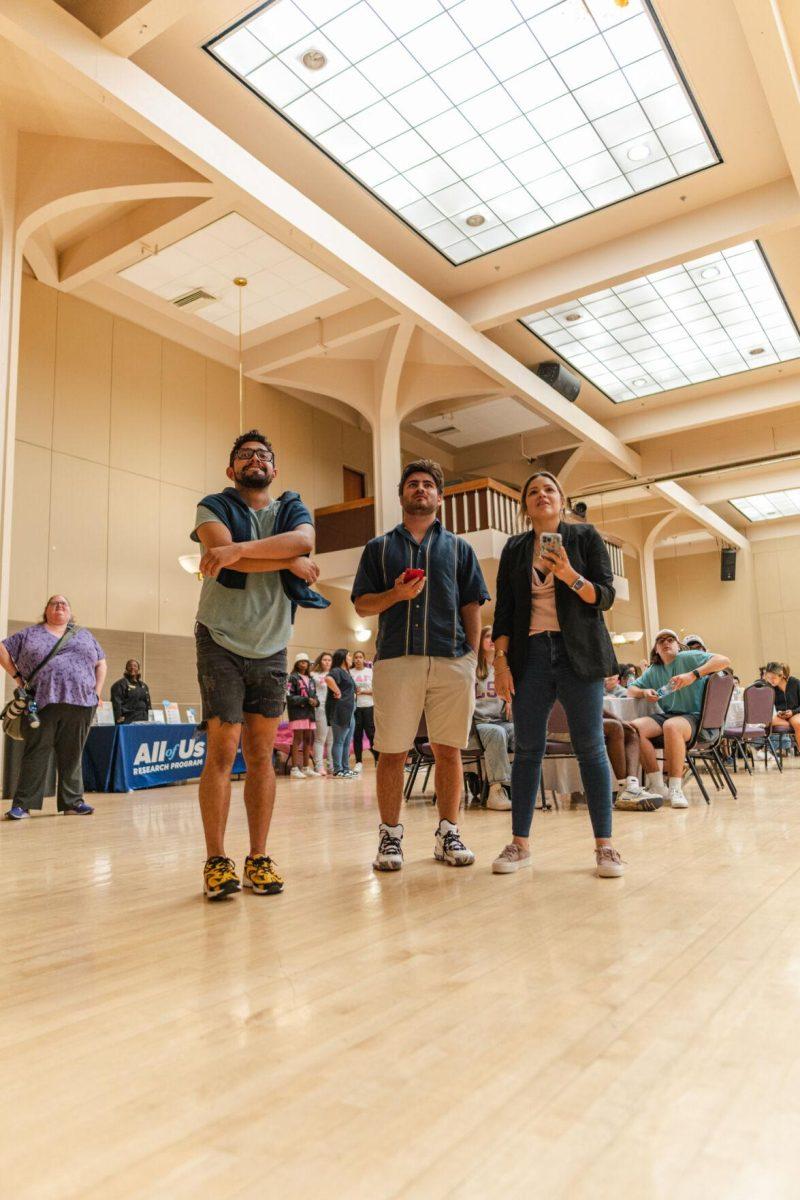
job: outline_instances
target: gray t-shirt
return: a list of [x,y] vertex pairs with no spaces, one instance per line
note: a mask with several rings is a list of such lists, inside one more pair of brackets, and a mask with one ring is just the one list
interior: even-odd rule
[[[245,658],[266,658],[287,647],[291,637],[291,604],[283,589],[279,571],[247,574],[245,589],[226,588],[215,579],[204,578],[196,620],[207,627],[214,641],[223,647]],[[277,498],[260,510],[250,509],[253,541],[272,536],[279,505]],[[212,511],[199,505],[195,520],[195,529],[206,522],[219,520]]]

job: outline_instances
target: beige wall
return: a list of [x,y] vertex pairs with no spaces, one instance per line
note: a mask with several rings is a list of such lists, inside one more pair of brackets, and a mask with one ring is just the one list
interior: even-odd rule
[[[227,455],[239,426],[236,372],[89,304],[25,278],[21,325],[10,619],[26,622],[37,617],[48,594],[66,592],[81,623],[95,628],[186,636],[191,633],[199,584],[178,566],[178,556],[194,549],[188,537],[198,498],[226,485]],[[264,385],[247,380],[245,424],[260,427],[276,445],[280,486],[300,491],[310,509],[342,501],[342,465],[372,473],[370,434]],[[299,618],[296,635],[308,648],[352,635],[353,621],[339,600],[331,613]]]
[[[728,655],[737,674],[747,683],[757,677],[757,668],[764,654],[772,655],[773,638],[767,643],[762,640],[762,626],[767,615],[761,605],[768,603],[774,606],[777,593],[770,596],[759,580],[764,558],[771,563],[775,576],[785,578],[788,590],[790,573],[782,572],[777,560],[782,557],[772,541],[756,545],[751,563],[748,554],[738,553],[736,581],[722,582],[720,578],[720,551],[663,558],[656,560],[656,572],[659,618],[661,625],[675,629],[680,635],[695,632],[705,639],[709,648]],[[795,640],[796,657],[800,662],[800,640]],[[800,549],[800,538],[795,538],[795,555]],[[781,618],[781,640],[784,636],[785,626]],[[795,569],[795,579],[800,581],[800,575]]]

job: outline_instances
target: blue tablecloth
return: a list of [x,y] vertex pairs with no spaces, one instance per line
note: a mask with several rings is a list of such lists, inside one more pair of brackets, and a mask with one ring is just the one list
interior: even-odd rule
[[83,753],[83,768],[84,790],[88,792],[106,792],[110,790],[111,771],[117,732],[117,726],[98,726],[91,727]]
[[[85,790],[122,792],[175,783],[199,778],[205,761],[206,734],[197,730],[194,725],[136,724],[111,727],[95,726],[90,732],[83,758]],[[233,774],[244,774],[246,769],[240,747],[233,768]]]

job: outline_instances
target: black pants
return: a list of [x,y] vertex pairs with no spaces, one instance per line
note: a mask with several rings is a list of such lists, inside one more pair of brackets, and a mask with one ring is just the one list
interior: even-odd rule
[[363,749],[363,735],[366,734],[372,754],[377,763],[380,754],[374,748],[375,727],[374,718],[374,706],[360,708],[356,706],[355,713],[354,740],[354,750],[356,762],[361,764]]
[[43,806],[50,756],[54,751],[58,772],[57,807],[61,813],[83,799],[82,754],[91,724],[95,708],[68,704],[49,704],[39,712],[40,725],[38,729],[26,727],[20,772],[13,803],[27,809],[40,810]]

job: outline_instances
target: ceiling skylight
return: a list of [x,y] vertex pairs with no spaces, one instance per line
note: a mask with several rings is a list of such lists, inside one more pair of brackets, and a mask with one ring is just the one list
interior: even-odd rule
[[247,286],[241,289],[242,311],[242,332],[247,332],[323,301],[346,290],[345,286],[238,214],[230,213],[119,272],[119,277],[173,304],[201,289],[209,298],[195,313],[192,306],[184,310],[231,333],[238,333],[240,289],[232,281],[237,277],[247,278]]
[[776,519],[784,517],[800,517],[800,487],[783,491],[761,494],[731,500],[728,502],[750,521],[755,522]]
[[522,322],[564,360],[616,403],[800,357],[800,335],[758,243],[749,242],[526,316]]
[[646,0],[633,0],[624,8],[608,0],[270,0],[205,47],[228,69],[302,131],[454,263],[460,263],[709,166],[720,161]]

